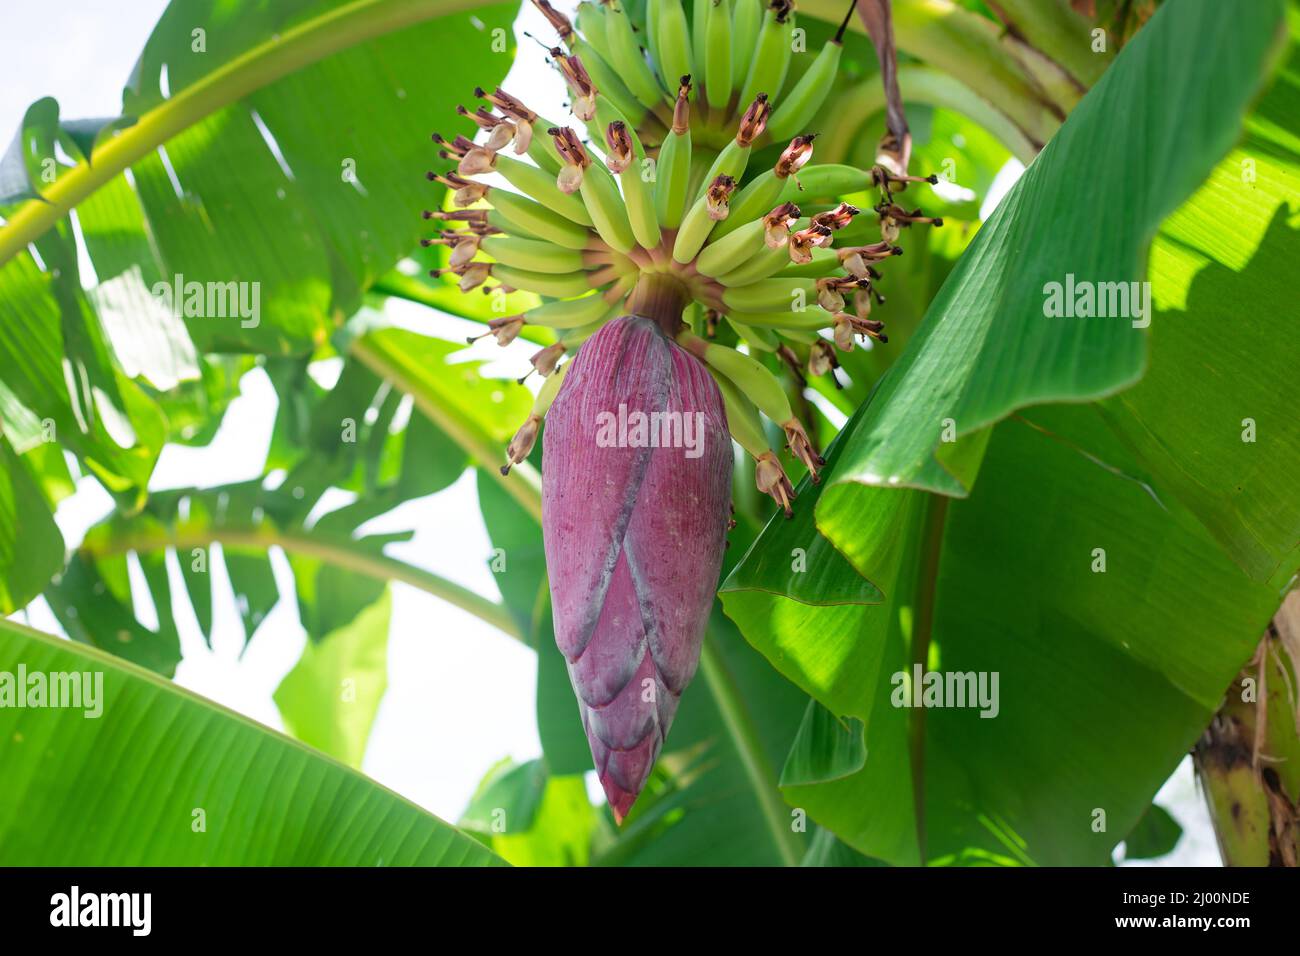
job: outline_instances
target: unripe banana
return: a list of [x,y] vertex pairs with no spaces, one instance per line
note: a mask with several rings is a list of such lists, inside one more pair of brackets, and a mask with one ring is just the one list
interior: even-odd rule
[[780,142],[805,131],[807,124],[812,120],[831,88],[841,58],[842,44],[838,39],[828,41],[816,58],[790,92],[779,100],[768,125],[768,132],[773,141]]
[[732,203],[732,215],[716,226],[711,237],[716,241],[726,236],[744,223],[759,218],[780,202],[787,181],[777,177],[774,170],[770,169],[761,173],[748,183],[737,195]]
[[784,181],[780,200],[804,202],[819,198],[833,198],[864,191],[872,187],[871,171],[840,164],[826,164],[805,167],[799,174]]
[[586,249],[590,241],[590,232],[576,223],[561,216],[532,200],[520,195],[497,189],[490,194],[493,208],[488,214],[488,223],[504,232],[521,233],[574,250]]
[[707,38],[708,10],[712,0],[693,0],[692,8],[691,39],[692,59],[696,69],[695,73],[697,84],[703,82],[703,72],[707,58],[706,42]]
[[587,210],[579,197],[561,192],[556,183],[555,176],[536,166],[498,154],[495,168],[508,182],[549,209],[582,226],[589,226],[593,224]]
[[[761,251],[768,251],[763,239],[765,226],[761,220],[751,220],[724,238],[712,240],[699,254],[696,263],[699,272],[712,277],[719,277],[741,267]],[[789,259],[783,252],[782,258]]]
[[729,316],[746,325],[757,328],[769,328],[781,330],[815,331],[826,327],[831,324],[832,319],[825,311],[816,306],[810,306],[802,312],[752,312],[736,311],[728,312]]
[[735,185],[734,178],[722,175],[712,182],[702,195],[693,204],[683,220],[675,241],[672,254],[675,261],[684,264],[693,260],[705,243],[714,224],[720,218],[725,218],[727,214],[726,202]]
[[[789,264],[789,256],[787,247],[770,248],[761,240],[761,222],[759,245],[748,258],[730,271],[714,276],[725,287],[737,287],[749,285],[777,274],[785,266]],[[728,239],[737,234],[733,233]]]
[[552,274],[579,272],[584,268],[581,252],[557,246],[549,242],[509,236],[486,236],[480,240],[478,248],[498,262],[511,267]]
[[737,335],[753,349],[769,353],[775,353],[780,343],[775,333],[769,329],[748,326],[728,316],[726,322],[736,331]]
[[661,237],[655,205],[654,187],[643,178],[646,160],[644,148],[635,132],[618,120],[607,126],[606,142],[609,147],[606,163],[611,169],[617,168],[628,218],[634,238],[644,248],[653,248],[659,245]]
[[724,304],[730,309],[748,312],[778,312],[784,310],[796,311],[793,307],[801,304],[808,308],[816,305],[816,289],[815,280],[810,278],[768,278],[743,286],[726,289],[722,296]]
[[765,13],[757,47],[751,54],[750,68],[741,91],[740,102],[745,103],[752,101],[759,92],[767,92],[778,102],[791,56],[791,32],[793,27],[788,0],[776,0]]
[[773,373],[755,359],[726,346],[708,342],[694,335],[679,336],[679,341],[704,361],[730,379],[769,419],[778,424],[784,424],[794,417],[783,386]]
[[610,305],[604,297],[596,292],[576,299],[562,299],[545,303],[525,313],[526,324],[556,329],[576,328],[600,319],[610,311]]
[[837,250],[829,247],[821,247],[810,250],[812,259],[809,263],[797,264],[789,263],[787,253],[786,257],[786,265],[775,273],[778,277],[819,277],[826,276],[839,271],[840,264]]
[[725,110],[730,100],[732,84],[731,6],[729,0],[695,0],[705,5],[707,14],[704,73],[704,94],[711,108]]
[[747,453],[756,458],[770,450],[762,425],[757,408],[736,386],[729,378],[710,367],[709,371],[718,385],[723,398],[729,431],[734,439]]
[[732,20],[732,87],[736,89],[743,87],[763,19],[764,10],[762,0],[734,0]]
[[672,74],[663,75],[658,42],[658,24],[661,13],[662,3],[656,2],[647,2],[645,8],[645,48],[653,65],[652,70],[656,73],[658,81],[671,93],[672,79]]
[[622,253],[627,253],[637,246],[623,200],[610,174],[601,166],[594,164],[588,175],[584,175],[580,188],[581,195],[597,232],[609,246]]
[[563,365],[559,365],[551,375],[545,377],[542,385],[534,399],[532,413],[544,418],[553,403],[568,372],[569,365],[566,361]]
[[652,108],[662,101],[664,93],[656,77],[647,64],[641,50],[629,16],[623,9],[608,9],[604,17],[605,35],[610,54],[610,65],[614,67],[627,87],[645,107]]
[[691,75],[681,75],[675,101],[671,128],[661,148],[656,180],[656,216],[664,228],[675,229],[680,226],[688,200],[691,178],[696,162],[693,152],[690,128],[690,105]]
[[639,126],[646,116],[648,109],[628,88],[618,74],[590,44],[575,40],[571,48],[579,56],[592,79],[598,92],[610,99],[633,126]]
[[491,269],[492,276],[511,288],[559,298],[574,297],[589,291],[592,287],[588,274],[584,272],[561,274],[551,274],[516,268],[499,263],[494,263]]
[[682,76],[695,73],[692,63],[691,40],[684,11],[680,0],[652,0],[650,7],[657,10],[657,60],[662,77],[672,93],[672,85]]
[[607,10],[603,3],[584,0],[576,8],[575,22],[581,36],[606,61],[611,60],[611,49],[608,38],[606,24]]

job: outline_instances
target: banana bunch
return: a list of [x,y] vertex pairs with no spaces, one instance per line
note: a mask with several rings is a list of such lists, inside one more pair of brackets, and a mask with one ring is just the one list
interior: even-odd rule
[[[816,478],[822,460],[793,411],[781,381],[760,360],[712,339],[724,319],[750,352],[774,352],[801,372],[834,376],[837,350],[850,351],[859,338],[887,342],[883,323],[871,313],[886,300],[878,289],[883,261],[902,253],[897,239],[911,225],[943,223],[895,201],[909,183],[938,181],[909,175],[883,155],[871,169],[812,164],[816,132],[808,129],[836,77],[847,20],[792,83],[795,19],[791,0],[693,0],[647,0],[644,25],[613,2],[581,2],[575,24],[544,0],[532,0],[559,36],[549,58],[568,86],[571,111],[584,130],[546,120],[505,90],[474,90],[485,105],[457,111],[479,127],[477,139],[432,137],[454,169],[427,175],[451,191],[450,208],[423,214],[445,226],[425,243],[450,247],[445,273],[457,276],[461,291],[526,290],[548,300],[526,313],[493,319],[487,333],[507,345],[526,324],[554,329],[558,340],[532,357],[533,368],[546,376],[607,322],[628,312],[651,318],[708,368],[719,384],[733,437],[755,459],[757,486],[791,514],[792,484],[764,436],[759,413],[783,428],[789,450]],[[546,406],[558,390],[558,379],[544,387],[533,412],[508,449],[509,464],[530,454]],[[875,189],[879,240],[836,244],[845,237],[872,238],[851,224],[863,211],[839,198]],[[769,145],[776,162],[755,169],[754,153]],[[478,177],[496,173],[511,187],[484,184]]]

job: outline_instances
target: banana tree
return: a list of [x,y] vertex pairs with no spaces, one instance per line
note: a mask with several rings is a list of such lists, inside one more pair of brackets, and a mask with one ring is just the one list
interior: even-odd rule
[[[573,118],[507,84],[517,5],[448,0],[300,0],[272,5],[173,0],[142,52],[117,118],[66,121],[51,99],[33,104],[0,168],[0,604],[8,615],[43,596],[73,644],[5,624],[1,669],[105,671],[110,705],[100,724],[14,709],[0,764],[17,786],[0,815],[0,859],[41,862],[32,832],[65,832],[59,862],[514,862],[524,864],[1106,864],[1118,843],[1163,845],[1153,794],[1194,744],[1227,862],[1294,862],[1295,778],[1277,763],[1295,750],[1293,625],[1269,625],[1300,568],[1300,500],[1282,479],[1300,463],[1300,428],[1277,384],[1300,357],[1279,305],[1294,301],[1298,10],[1280,0],[1235,7],[1199,0],[1155,4],[929,0],[644,2],[541,9]],[[169,687],[181,651],[172,606],[188,603],[206,636],[212,628],[214,568],[223,563],[250,641],[279,599],[269,550],[287,554],[308,649],[276,698],[298,741],[358,766],[381,690],[391,581],[443,598],[537,650],[539,761],[494,767],[454,830],[332,761]],[[451,484],[472,467],[502,597],[494,602],[388,553],[401,536],[362,533],[366,521]],[[159,491],[148,485],[163,446],[208,444],[251,369],[268,374],[280,403],[262,480]],[[253,858],[189,829],[151,831],[116,814],[116,769],[169,754],[148,776],[160,819],[201,809],[301,835]],[[742,455],[590,447],[591,417],[625,399],[634,412],[697,412],[732,434]],[[388,324],[393,298],[464,317],[501,342],[533,341],[540,389],[491,377],[454,342]],[[303,761],[302,783],[331,797],[224,793],[209,770],[241,753]],[[51,513],[85,475],[112,493],[115,509],[81,540],[64,542]],[[993,692],[974,708],[926,700],[932,677],[958,674]],[[368,674],[369,705],[342,714],[327,702],[340,676]],[[138,621],[127,556],[136,555],[157,622]],[[72,779],[105,795],[102,817],[68,804]],[[613,813],[591,805],[579,778],[595,761]],[[1028,168],[994,210],[985,201],[1010,160]],[[173,719],[202,733],[189,747],[147,737]],[[357,839],[318,838],[355,806]],[[1242,668],[1268,692],[1238,704]],[[356,500],[319,514],[332,488]],[[72,839],[92,816],[99,843]],[[1254,809],[1235,831],[1234,799]]]

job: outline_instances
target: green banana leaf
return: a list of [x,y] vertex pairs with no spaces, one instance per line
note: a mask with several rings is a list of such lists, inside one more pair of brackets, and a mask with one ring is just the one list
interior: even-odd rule
[[108,654],[0,620],[0,674],[15,682],[19,674],[86,674],[94,701],[83,697],[81,709],[8,706],[0,708],[0,772],[5,782],[5,799],[0,802],[0,862],[9,865],[115,866],[122,865],[485,865],[502,862],[479,843],[370,780],[315,751]]
[[[723,587],[724,605],[753,645],[833,714],[865,722],[866,763],[853,775],[784,787],[785,796],[860,852],[892,862],[1105,863],[1207,721],[1281,599],[1281,589],[1299,565],[1292,501],[1262,488],[1263,474],[1291,474],[1300,462],[1280,371],[1300,360],[1281,314],[1263,304],[1280,289],[1268,266],[1297,251],[1284,209],[1295,167],[1295,79],[1285,68],[1251,117],[1240,152],[1228,155],[1242,115],[1278,49],[1282,4],[1227,9],[1211,2],[1168,4],[1124,50],[976,236],[899,360],[830,450],[823,485],[803,487],[794,521],[773,521]],[[1045,284],[1070,274],[1101,281],[1149,278],[1154,286],[1150,358],[1146,331],[1127,320],[1049,318],[1043,311]],[[1000,676],[1001,704],[995,719],[980,718],[979,710],[905,708],[914,667]],[[1259,302],[1227,361],[1207,337],[1211,322],[1221,329],[1243,300]],[[1238,224],[1243,164],[1248,157],[1263,171]],[[1205,416],[1186,413],[1193,389],[1221,406]],[[1267,425],[1268,442],[1242,443],[1246,417]],[[838,727],[825,721],[817,752],[834,753]],[[1089,408],[1041,404],[1105,398]]]

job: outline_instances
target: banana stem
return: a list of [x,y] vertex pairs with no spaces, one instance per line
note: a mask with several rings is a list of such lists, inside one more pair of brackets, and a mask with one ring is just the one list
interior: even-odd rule
[[700,669],[709,687],[740,758],[778,852],[786,866],[797,866],[801,858],[801,846],[790,824],[791,818],[776,786],[777,777],[764,752],[752,719],[730,672],[710,635],[703,644]]
[[1300,682],[1300,592],[1293,592],[1278,612],[1252,658],[1228,690],[1224,702],[1193,750],[1194,766],[1208,805],[1223,863],[1227,866],[1299,866],[1300,858]]
[[281,530],[269,526],[225,527],[204,525],[192,528],[162,529],[123,534],[83,544],[81,551],[92,558],[134,552],[151,552],[170,547],[182,551],[219,542],[226,546],[264,550],[277,545],[287,553],[317,558],[331,565],[381,581],[400,581],[464,610],[516,640],[526,643],[509,611],[503,606],[433,573],[361,547],[354,542],[323,538],[318,534]]

